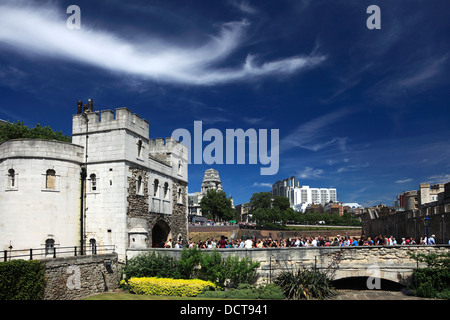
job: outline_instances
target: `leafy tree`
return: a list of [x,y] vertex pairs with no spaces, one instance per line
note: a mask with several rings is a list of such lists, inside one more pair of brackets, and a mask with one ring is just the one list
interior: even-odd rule
[[35,128],[30,128],[20,121],[14,123],[8,122],[0,125],[0,143],[10,140],[17,139],[36,139],[55,140],[67,142],[71,142],[71,137],[64,135],[61,131],[57,132],[53,131],[49,126],[43,127],[38,123]]
[[260,192],[252,195],[250,202],[250,212],[254,220],[260,224],[269,223],[274,224],[280,222],[285,223],[288,221],[292,221],[295,217],[294,210],[290,206],[289,200],[287,197],[277,196],[272,197],[271,192]]
[[201,199],[200,204],[202,211],[207,217],[211,218],[216,221],[219,220],[230,220],[234,219],[234,215],[235,211],[232,209],[231,200],[226,197],[225,191],[212,189],[207,191],[207,194]]
[[272,196],[271,192],[261,192],[257,193],[254,193],[251,198],[249,204],[249,213],[253,215],[255,211],[259,209],[270,209],[271,207],[271,200]]

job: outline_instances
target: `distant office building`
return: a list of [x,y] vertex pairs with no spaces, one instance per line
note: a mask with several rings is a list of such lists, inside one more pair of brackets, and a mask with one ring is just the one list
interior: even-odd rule
[[[287,197],[291,200],[291,192],[295,187],[299,188],[299,182],[296,178],[295,176],[279,181],[272,185],[272,195],[275,196],[282,196]],[[293,204],[293,202],[291,202],[291,207]]]
[[299,182],[294,176],[286,179],[279,181],[272,185],[272,196],[283,196],[289,198],[290,206],[296,211],[304,212],[311,205],[319,205],[325,206],[328,202],[337,202],[337,190],[334,188],[311,188],[308,186],[300,186]]
[[303,186],[299,187],[296,187],[291,190],[291,206],[295,211],[299,211],[303,212],[311,205],[319,205],[325,206],[328,202],[337,202],[337,190],[334,188],[311,188],[308,186]]

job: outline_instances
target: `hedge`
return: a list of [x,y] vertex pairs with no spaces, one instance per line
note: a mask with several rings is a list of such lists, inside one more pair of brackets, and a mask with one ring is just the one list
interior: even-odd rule
[[127,284],[130,291],[137,294],[153,295],[176,296],[185,296],[189,297],[196,296],[207,289],[215,289],[216,285],[212,282],[195,279],[191,280],[180,279],[160,278],[153,277],[145,278],[137,278],[133,277],[128,280]]
[[14,260],[6,262],[0,262],[0,300],[39,300],[43,297],[45,286],[45,274],[44,265],[39,261],[33,260],[29,261],[21,260]]

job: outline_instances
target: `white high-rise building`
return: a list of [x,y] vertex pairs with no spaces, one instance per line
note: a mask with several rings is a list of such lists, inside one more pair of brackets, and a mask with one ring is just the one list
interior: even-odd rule
[[295,187],[291,189],[290,200],[291,206],[295,211],[299,211],[304,212],[309,205],[315,204],[319,204],[324,205],[330,202],[330,201],[335,202],[337,201],[337,190],[334,188],[311,188],[308,186],[303,186],[299,187]]

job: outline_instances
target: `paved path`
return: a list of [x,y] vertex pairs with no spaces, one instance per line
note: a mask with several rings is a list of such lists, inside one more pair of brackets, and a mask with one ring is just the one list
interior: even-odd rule
[[399,291],[393,291],[371,290],[338,290],[338,295],[329,300],[432,300],[434,299],[423,298],[414,296],[410,296],[403,293]]

